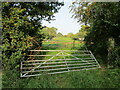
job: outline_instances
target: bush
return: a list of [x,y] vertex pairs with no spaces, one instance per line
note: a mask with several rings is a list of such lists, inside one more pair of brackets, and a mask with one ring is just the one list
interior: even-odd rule
[[111,64],[115,67],[120,67],[120,47],[116,47],[111,54],[110,58],[111,60]]

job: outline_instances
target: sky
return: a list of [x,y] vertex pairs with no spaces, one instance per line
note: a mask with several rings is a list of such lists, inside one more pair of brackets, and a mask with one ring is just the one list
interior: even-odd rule
[[48,21],[43,21],[43,24],[41,25],[49,27],[54,27],[58,29],[57,32],[61,32],[63,35],[67,35],[69,33],[74,33],[74,34],[78,32],[79,32],[80,28],[80,24],[76,22],[78,21],[73,18],[71,18],[73,13],[68,12],[70,11],[70,8],[69,7],[72,2],[72,0],[65,0],[64,2],[64,6],[62,6],[60,10],[59,9],[58,13],[54,14],[56,16],[53,18],[57,20],[51,21],[51,23],[47,22]]

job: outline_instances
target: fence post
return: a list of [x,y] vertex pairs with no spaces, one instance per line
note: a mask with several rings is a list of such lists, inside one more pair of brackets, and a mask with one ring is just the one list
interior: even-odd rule
[[57,49],[59,45],[58,44],[58,39],[57,42]]
[[75,46],[75,39],[73,42],[73,49]]

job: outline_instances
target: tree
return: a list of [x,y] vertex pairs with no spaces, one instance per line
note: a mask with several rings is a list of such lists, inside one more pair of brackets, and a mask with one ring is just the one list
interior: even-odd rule
[[73,38],[74,34],[72,33],[68,33],[67,37],[68,35],[68,37]]
[[43,28],[42,31],[43,34],[45,39],[51,39],[55,37],[56,37],[57,33],[57,28],[53,27],[49,28],[51,27],[45,27],[47,28]]
[[6,70],[14,70],[14,68],[18,68],[20,63],[20,60],[22,60],[23,56],[25,53],[27,49],[31,48],[31,46],[35,44],[33,43],[36,41],[38,41],[38,36],[40,41],[41,42],[43,38],[41,33],[38,33],[40,27],[42,27],[41,22],[42,24],[42,20],[50,21],[54,16],[53,14],[57,12],[63,4],[64,3],[52,2],[32,2],[27,3],[11,2],[3,2],[2,5],[2,12],[3,30],[3,40],[2,44],[3,52],[3,68]]
[[80,30],[79,31],[76,35],[76,37],[80,38],[84,38],[90,31],[90,26],[86,25],[82,25]]
[[62,33],[58,32],[57,37],[62,37],[63,36]]
[[[71,5],[71,11],[74,13],[73,17],[78,19],[78,22],[83,23],[86,25],[90,25],[91,29],[90,27],[90,32],[86,37],[85,39],[87,47],[95,53],[101,55],[107,55],[108,53],[108,49],[109,45],[108,42],[109,38],[114,38],[115,42],[115,45],[118,46],[120,45],[119,38],[120,40],[119,34],[120,36],[120,25],[119,21],[120,19],[119,15],[120,11],[120,2],[92,2],[94,3],[79,2],[78,0]],[[115,18],[118,17],[117,19]]]

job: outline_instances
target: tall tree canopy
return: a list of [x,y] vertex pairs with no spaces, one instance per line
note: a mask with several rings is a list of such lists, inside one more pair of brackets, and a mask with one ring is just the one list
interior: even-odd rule
[[51,27],[45,27],[47,28],[43,28],[42,31],[43,34],[45,39],[51,39],[55,37],[56,37],[57,33],[57,28],[53,27],[49,28]]
[[58,32],[57,36],[59,37],[63,37],[63,34],[62,33]]
[[118,46],[120,45],[120,41],[119,43],[120,37],[120,16],[119,18],[120,10],[120,2],[95,2],[91,3],[87,2],[81,2],[78,0],[77,0],[70,6],[71,8],[71,12],[73,12],[73,17],[77,19],[79,21],[77,22],[84,23],[86,26],[87,24],[91,26],[90,33],[86,36],[85,41],[86,39],[86,44],[88,48],[89,49],[93,51],[97,54],[102,55],[106,55],[108,54],[108,50],[109,44],[108,42],[109,38],[114,38],[115,42],[115,45]]
[[77,34],[76,32],[76,36],[79,38],[84,38],[90,31],[90,26],[86,25],[82,25],[81,28]]
[[42,27],[41,22],[42,24],[42,20],[50,21],[54,17],[54,13],[57,13],[60,8],[63,4],[64,3],[54,2],[25,2],[27,3],[19,2],[3,2],[2,5],[2,15],[3,33],[3,46],[2,44],[3,50],[3,64],[4,69],[7,68],[12,69],[20,66],[17,66],[17,63],[19,63],[19,59],[20,60],[24,57],[22,56],[26,49],[30,48],[34,43],[32,43],[36,41],[34,40],[38,40],[38,37],[42,42],[42,34],[37,32],[40,30],[38,29]]

